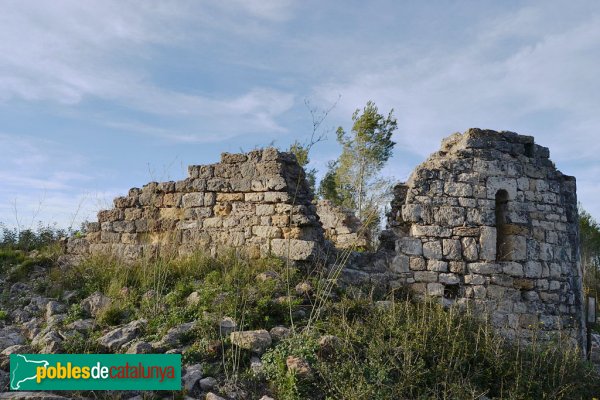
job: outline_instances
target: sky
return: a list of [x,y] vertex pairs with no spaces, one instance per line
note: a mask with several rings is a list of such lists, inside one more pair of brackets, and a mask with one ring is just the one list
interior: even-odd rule
[[194,1],[19,1],[3,0],[0,23],[0,221],[9,227],[35,228],[39,222],[77,228],[83,220],[94,220],[97,210],[110,207],[113,198],[148,182],[184,179],[188,165],[217,162],[221,152],[239,152],[269,145],[286,148],[294,141],[308,142],[312,132],[311,110],[331,110],[319,130],[327,138],[313,147],[310,165],[323,173],[328,162],[340,154],[334,132],[338,125],[350,130],[352,113],[372,99],[384,115],[392,108],[398,121],[395,151],[383,174],[399,181],[406,180],[412,169],[439,148],[442,137],[473,127],[512,131],[534,136],[537,143],[550,148],[551,158],[563,173],[577,177],[578,197],[584,208],[600,220],[600,2],[596,1],[358,1],[268,0]]

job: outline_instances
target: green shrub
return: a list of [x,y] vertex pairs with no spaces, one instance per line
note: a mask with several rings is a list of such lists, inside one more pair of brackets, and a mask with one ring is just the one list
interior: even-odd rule
[[102,309],[99,313],[97,317],[98,322],[104,325],[113,326],[118,325],[127,321],[132,314],[131,310],[125,306],[113,302],[108,306]]
[[63,348],[65,353],[70,354],[84,354],[97,353],[101,351],[97,343],[97,339],[99,338],[100,332],[96,332],[92,334],[88,337],[81,333],[76,331],[69,334],[62,343]]
[[[510,343],[495,334],[490,324],[457,307],[444,308],[436,301],[392,300],[392,307],[382,309],[373,303],[383,295],[365,288],[361,291],[351,287],[346,293],[334,286],[326,286],[333,281],[288,267],[279,259],[248,260],[226,252],[216,259],[198,253],[185,258],[165,258],[157,260],[141,260],[130,266],[109,257],[91,257],[74,267],[51,270],[50,281],[62,290],[79,290],[82,298],[98,290],[115,300],[97,318],[104,325],[116,325],[135,318],[148,318],[145,340],[157,340],[171,327],[187,321],[196,321],[196,328],[184,340],[192,346],[184,356],[185,362],[202,362],[215,369],[214,373],[237,385],[247,384],[256,396],[269,384],[277,399],[381,399],[404,398],[429,399],[470,399],[482,396],[506,399],[536,398],[555,399],[588,398],[600,392],[599,378],[592,368],[580,360],[580,355],[558,337],[553,343]],[[297,334],[279,343],[264,355],[264,379],[246,373],[251,354],[232,347],[228,337],[221,337],[217,328],[221,317],[231,317],[237,322],[239,330],[268,329],[280,324],[292,326],[292,315]],[[287,369],[286,362],[288,356],[301,357],[309,361],[315,374],[309,379],[301,378]],[[0,251],[0,261],[22,268],[27,274],[27,259],[21,251]],[[318,294],[307,299],[289,298],[296,283],[309,279]],[[333,355],[320,354],[319,337],[325,334],[336,335],[340,341]],[[84,338],[73,336],[65,343],[69,351],[87,351]],[[265,271],[275,271],[281,278],[257,281],[256,276]],[[68,321],[81,318],[84,314],[79,306],[71,306]],[[298,318],[297,310],[310,311],[314,305],[309,321]],[[197,292],[197,303],[188,304],[186,298],[193,292]]]
[[277,346],[265,353],[262,358],[264,365],[264,374],[273,387],[277,394],[277,399],[290,400],[311,398],[317,394],[321,389],[318,388],[314,380],[302,378],[287,369],[286,360],[291,356],[303,358],[314,366],[317,360],[316,356],[318,348],[318,342],[314,336],[308,333],[293,336],[280,342]]
[[[395,302],[393,308],[381,310],[362,300],[343,299],[340,303],[329,303],[318,326],[322,333],[332,334],[341,339],[333,357],[319,359],[313,364],[318,373],[319,382],[311,396],[319,397],[327,395],[336,399],[370,398],[375,399],[408,398],[470,399],[483,395],[493,398],[546,398],[550,399],[589,398],[600,391],[600,381],[596,372],[581,360],[580,354],[558,338],[552,343],[543,343],[535,340],[528,344],[510,343],[495,334],[490,326],[457,307],[445,309],[435,301],[416,302],[406,301]],[[279,366],[279,377],[275,382],[278,393],[290,394],[289,377],[282,379],[282,356],[273,361],[270,354],[266,361]],[[304,340],[296,346],[303,346]],[[288,349],[286,354],[294,352]]]

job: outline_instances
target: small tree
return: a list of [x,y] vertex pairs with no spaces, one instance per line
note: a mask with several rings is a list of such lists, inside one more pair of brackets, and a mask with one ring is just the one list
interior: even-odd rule
[[385,198],[384,194],[389,190],[390,182],[378,175],[391,156],[395,143],[391,139],[393,133],[397,128],[397,122],[391,110],[386,117],[380,114],[375,102],[369,101],[362,111],[357,108],[352,117],[353,125],[349,135],[341,126],[337,130],[337,140],[342,146],[342,153],[337,161],[329,163],[328,170],[320,185],[319,192],[321,196],[337,204],[354,210],[358,218],[366,224],[368,229],[376,229],[379,224],[379,211]]

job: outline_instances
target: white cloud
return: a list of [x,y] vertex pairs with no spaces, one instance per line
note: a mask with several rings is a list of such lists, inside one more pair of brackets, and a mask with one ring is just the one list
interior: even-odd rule
[[[386,63],[373,63],[368,70],[356,70],[353,77],[346,82],[333,81],[317,87],[316,92],[319,97],[340,93],[343,97],[341,110],[345,112],[371,98],[376,100],[381,109],[395,108],[399,119],[399,141],[421,155],[425,155],[434,150],[444,135],[473,126],[515,130],[527,125],[521,121],[534,117],[536,112],[557,110],[570,115],[569,123],[579,124],[586,120],[592,120],[597,127],[598,93],[600,89],[600,81],[595,71],[600,61],[600,16],[594,13],[558,25],[552,24],[546,9],[541,6],[499,17],[497,21],[479,21],[472,40],[460,49],[448,48],[433,52],[424,51],[415,59],[406,63],[402,54]],[[590,144],[585,154],[597,153],[598,143],[592,140],[592,132],[576,131],[577,136],[585,135]],[[555,140],[553,132],[527,133],[546,135]],[[569,143],[553,143],[573,150]]]
[[[153,81],[149,68],[156,53],[156,46],[176,47],[180,45],[209,46],[215,38],[215,30],[241,35],[261,34],[252,27],[256,23],[263,31],[266,23],[284,22],[289,16],[290,4],[286,2],[245,2],[206,4],[192,2],[146,3],[107,1],[96,3],[63,0],[55,2],[13,2],[0,16],[0,103],[18,99],[34,102],[48,101],[65,105],[77,105],[88,100],[99,99],[123,108],[152,114],[212,123],[224,118],[235,121],[232,128],[247,127],[251,130],[284,131],[276,119],[293,105],[293,96],[275,89],[254,87],[235,95],[202,95],[175,90],[159,85]],[[193,134],[179,134],[183,138],[202,140]],[[131,121],[121,120],[112,123],[127,124]]]
[[[341,79],[333,79],[315,87],[315,95],[322,100],[341,93],[343,99],[335,113],[347,120],[353,108],[372,98],[383,112],[395,107],[399,125],[397,136],[398,148],[407,149],[423,158],[439,148],[440,140],[453,132],[475,127],[508,130],[535,136],[537,142],[551,149],[552,158],[563,172],[579,177],[578,183],[580,199],[596,216],[600,215],[600,208],[597,204],[597,175],[591,177],[585,172],[592,166],[598,167],[600,144],[598,137],[600,97],[600,78],[596,72],[600,61],[600,5],[578,2],[572,7],[559,3],[554,6],[538,5],[499,14],[495,20],[473,20],[469,29],[473,36],[460,46],[437,46],[430,49],[411,48],[394,53],[395,57],[358,68]],[[406,163],[401,160],[393,160],[403,171]],[[407,62],[406,53],[415,57]]]
[[80,209],[77,221],[84,215],[88,216],[96,209],[90,204],[80,202],[89,195],[73,194],[93,191],[80,189],[91,183],[93,177],[80,172],[87,163],[83,158],[66,150],[58,143],[45,139],[19,136],[2,133],[0,137],[0,146],[3,150],[2,162],[0,164],[0,179],[2,186],[0,193],[0,221],[10,225],[34,228],[39,220],[56,222],[65,227],[69,225],[73,219],[73,214]]

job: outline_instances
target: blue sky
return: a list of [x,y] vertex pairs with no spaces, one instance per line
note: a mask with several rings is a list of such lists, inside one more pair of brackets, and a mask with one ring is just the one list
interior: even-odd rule
[[[295,140],[309,140],[312,121],[304,100],[321,109],[328,108],[341,96],[323,126],[325,130],[341,125],[349,129],[353,110],[373,99],[383,113],[394,107],[398,123],[396,150],[384,174],[404,181],[412,169],[438,148],[442,137],[474,127],[508,130],[535,136],[537,143],[550,147],[552,159],[563,173],[577,176],[579,200],[596,218],[600,218],[600,5],[598,1],[328,1],[245,0],[227,1],[58,1],[3,1],[0,23],[0,222],[27,228],[41,221],[67,226],[94,217],[96,210],[110,206],[114,197],[152,180],[176,180],[185,177],[186,165],[216,162],[221,151],[245,151],[272,143],[283,148]],[[335,158],[339,151],[333,132],[312,151],[313,166],[323,171],[328,160]]]

